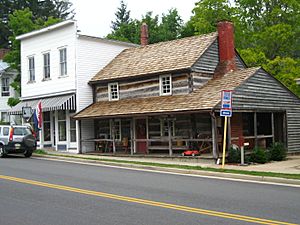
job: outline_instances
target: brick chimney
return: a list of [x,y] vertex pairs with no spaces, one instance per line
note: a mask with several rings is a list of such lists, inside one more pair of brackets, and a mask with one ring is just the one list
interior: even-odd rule
[[149,38],[148,31],[148,25],[146,23],[142,23],[141,30],[141,37],[140,41],[142,46],[144,46],[148,45],[148,36]]
[[9,49],[0,49],[0,59],[1,61],[4,57],[9,51]]
[[218,78],[221,77],[228,72],[232,71],[237,70],[236,64],[235,61],[235,57],[234,36],[234,27],[232,22],[226,21],[220,21],[217,25],[218,32],[219,54],[219,62],[215,70],[214,77],[214,78]]

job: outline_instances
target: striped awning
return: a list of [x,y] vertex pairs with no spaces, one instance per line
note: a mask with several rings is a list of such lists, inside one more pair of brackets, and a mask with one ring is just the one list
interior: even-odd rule
[[42,111],[44,112],[48,111],[65,110],[76,110],[76,98],[75,94],[70,94],[68,95],[62,95],[51,97],[36,99],[28,100],[24,100],[19,103],[11,109],[8,113],[12,115],[15,115],[22,114],[22,108],[25,107],[32,107],[34,110],[40,100],[42,104]]

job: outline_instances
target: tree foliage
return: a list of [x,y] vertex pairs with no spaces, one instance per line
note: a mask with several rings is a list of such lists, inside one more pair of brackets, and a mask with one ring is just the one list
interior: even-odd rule
[[157,15],[153,15],[153,12],[146,12],[140,20],[130,18],[130,11],[128,11],[125,3],[121,0],[121,6],[117,9],[115,21],[112,21],[112,32],[106,36],[107,38],[112,39],[140,44],[140,28],[142,23],[145,22],[147,23],[149,32],[149,43],[156,43],[162,41],[172,40],[181,37],[181,31],[183,26],[183,22],[181,18],[176,9],[170,9],[167,14],[162,14],[161,18]]
[[29,0],[25,1],[13,0],[1,0],[0,3],[0,48],[10,48],[9,40],[9,36],[11,36],[13,31],[8,26],[9,15],[13,13],[17,10],[23,10],[27,8],[32,12],[32,16],[33,20],[41,19],[42,21],[46,21],[50,17],[64,19],[75,16],[72,9],[72,3],[67,0],[42,0],[44,1],[36,0]]
[[[12,33],[8,40],[11,42],[11,51],[5,56],[4,60],[9,63],[11,68],[15,69],[20,72],[20,62],[21,57],[20,50],[20,41],[16,39],[16,36],[38,29],[51,25],[60,21],[60,19],[51,17],[47,18],[47,20],[44,20],[41,18],[34,19],[32,12],[27,8],[23,10],[18,10],[14,11],[14,13],[9,15],[8,26]],[[20,73],[16,77],[14,81],[11,85],[20,95],[21,89],[21,77]],[[9,98],[8,105],[13,106],[18,103],[18,99]]]

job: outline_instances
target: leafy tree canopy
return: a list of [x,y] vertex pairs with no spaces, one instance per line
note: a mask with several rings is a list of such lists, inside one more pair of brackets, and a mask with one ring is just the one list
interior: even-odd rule
[[36,0],[29,0],[25,1],[13,0],[1,0],[0,3],[0,48],[10,48],[9,37],[13,34],[8,25],[9,15],[13,13],[17,10],[23,10],[27,7],[32,13],[32,17],[34,20],[41,19],[44,21],[48,20],[48,16],[49,17],[64,19],[75,16],[72,9],[71,10],[72,3],[67,0],[42,0],[44,1]]

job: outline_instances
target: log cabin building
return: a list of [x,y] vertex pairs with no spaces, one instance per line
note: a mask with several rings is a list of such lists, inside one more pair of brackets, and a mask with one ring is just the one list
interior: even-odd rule
[[239,136],[244,136],[245,141],[249,143],[250,147],[259,146],[266,148],[273,142],[283,142],[290,152],[300,151],[300,99],[262,68],[248,68],[234,48],[234,28],[231,22],[224,21],[218,23],[218,32],[147,45],[147,26],[143,24],[141,30],[141,46],[124,50],[114,59],[91,79],[89,83],[93,89],[94,103],[75,115],[74,119],[88,121],[93,131],[90,136],[81,137],[81,142],[90,142],[93,146],[89,150],[108,152],[125,152],[133,154],[141,154],[164,153],[171,155],[192,148],[197,148],[217,159],[222,143],[223,123],[220,114],[221,90],[233,90],[233,115],[229,121],[229,129],[228,145],[237,144]]

